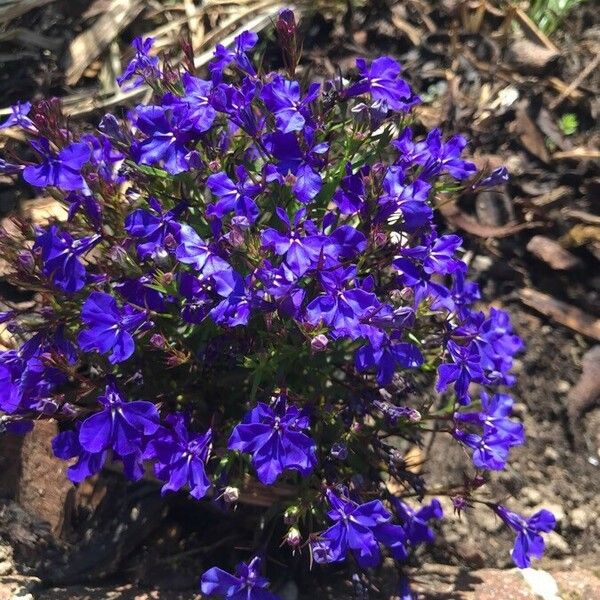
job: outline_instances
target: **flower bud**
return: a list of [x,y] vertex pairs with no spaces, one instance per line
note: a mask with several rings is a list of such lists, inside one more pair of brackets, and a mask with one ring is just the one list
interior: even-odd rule
[[346,459],[348,455],[348,450],[346,445],[342,442],[337,442],[332,445],[330,452],[331,456],[336,459],[342,461]]
[[295,550],[299,547],[302,540],[301,533],[295,526],[291,526],[284,538],[284,543],[285,543]]
[[328,340],[327,336],[323,334],[316,335],[311,341],[311,350],[314,352],[318,352],[324,350],[328,344]]
[[152,345],[157,348],[162,348],[166,345],[166,341],[164,337],[164,336],[159,333],[156,333],[151,336],[150,341],[151,345]]
[[239,488],[231,486],[227,486],[224,490],[222,496],[223,500],[228,504],[236,503],[239,499],[239,495],[240,493]]

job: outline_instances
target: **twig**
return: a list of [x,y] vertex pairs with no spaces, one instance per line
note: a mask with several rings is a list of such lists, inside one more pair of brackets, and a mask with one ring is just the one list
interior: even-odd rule
[[597,54],[596,56],[580,73],[559,95],[555,100],[551,102],[549,106],[550,110],[556,109],[574,90],[578,88],[581,83],[600,65],[600,54]]

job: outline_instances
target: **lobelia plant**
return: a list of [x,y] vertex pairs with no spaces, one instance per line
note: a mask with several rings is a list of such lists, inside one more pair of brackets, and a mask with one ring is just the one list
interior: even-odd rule
[[[505,168],[477,176],[475,165],[461,157],[467,141],[458,134],[445,139],[437,128],[421,138],[412,131],[411,108],[420,102],[390,56],[359,62],[354,82],[339,79],[304,85],[295,77],[300,48],[294,14],[284,9],[276,23],[287,73],[262,72],[250,58],[258,37],[248,31],[237,38],[232,50],[218,45],[206,81],[190,67],[182,73],[160,67],[149,39],[134,41],[136,55],[118,82],[128,87],[146,83],[154,90],[151,104],[137,106],[122,120],[108,113],[93,133],[77,134],[54,100],[17,105],[4,126],[19,126],[30,138],[35,160],[0,164],[3,173],[21,173],[24,181],[67,205],[68,221],[38,228],[16,220],[16,232],[2,234],[0,242],[11,282],[37,294],[35,308],[9,308],[0,318],[23,344],[0,354],[0,407],[5,430],[25,433],[38,418],[56,419],[62,427],[52,446],[56,456],[73,461],[66,474],[76,483],[98,472],[107,461],[122,462],[125,476],[137,481],[151,464],[164,493],[185,489],[196,499],[211,498],[225,509],[242,498],[249,477],[294,491],[265,515],[290,527],[284,539],[292,554],[299,549],[309,565],[352,561],[360,571],[380,564],[385,552],[398,562],[400,597],[411,598],[406,569],[417,546],[433,541],[432,521],[443,517],[439,500],[422,503],[425,496],[449,496],[456,511],[478,508],[495,512],[517,534],[513,555],[517,567],[526,567],[544,551],[541,533],[553,530],[555,520],[547,510],[525,519],[482,494],[489,472],[505,468],[511,447],[524,443],[523,426],[510,418],[513,356],[523,348],[503,310],[481,311],[479,287],[468,279],[459,236],[439,233],[434,223],[435,201],[450,194],[507,181]],[[474,472],[455,487],[442,488],[411,471],[405,452],[433,428],[471,452]],[[201,577],[202,593],[247,600],[275,598],[261,572],[261,558],[277,540],[262,539],[252,558],[232,575],[214,566]]]

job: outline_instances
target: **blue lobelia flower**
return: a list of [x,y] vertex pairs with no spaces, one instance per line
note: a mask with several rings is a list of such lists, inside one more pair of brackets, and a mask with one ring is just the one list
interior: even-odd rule
[[43,161],[38,165],[29,165],[23,171],[23,178],[30,184],[37,187],[53,186],[66,191],[79,190],[87,187],[81,172],[83,166],[90,161],[91,149],[85,142],[73,143],[60,150],[57,154],[51,151],[48,139],[42,138],[31,142],[32,145],[41,157]]
[[481,435],[479,434],[456,430],[453,433],[454,438],[473,449],[472,462],[478,468],[494,470],[500,470],[504,468],[508,459],[510,448],[516,444],[513,438],[500,432],[488,432],[484,431]]
[[448,173],[456,179],[461,180],[468,178],[476,172],[476,167],[473,163],[460,158],[463,151],[467,144],[466,139],[462,136],[456,135],[444,142],[440,130],[436,128],[428,134],[425,141],[420,143],[420,148],[427,151],[419,154],[417,161],[425,167],[420,177],[427,179],[436,176],[441,173]]
[[111,352],[107,360],[113,364],[125,361],[132,355],[135,349],[135,343],[132,335],[148,322],[146,312],[139,311],[126,304],[120,309],[114,297],[106,293],[94,291],[89,295],[82,308],[81,316],[83,323],[88,327],[79,332],[78,343],[81,349],[86,352],[95,350],[103,354]]
[[210,596],[217,596],[229,600],[278,600],[277,596],[268,591],[269,581],[260,574],[261,559],[255,556],[248,564],[243,563],[237,564],[234,576],[217,567],[211,568],[201,576],[201,592]]
[[551,532],[556,527],[556,519],[550,511],[544,509],[539,511],[527,519],[511,511],[503,506],[499,505],[495,507],[495,511],[506,524],[514,530],[517,534],[512,552],[512,557],[517,567],[522,568],[528,568],[531,564],[531,557],[540,559],[544,551],[544,538],[539,534]]
[[265,136],[264,141],[267,149],[276,161],[276,173],[272,173],[271,176],[283,183],[285,175],[293,175],[293,181],[292,190],[299,201],[306,204],[312,200],[319,192],[322,186],[322,178],[315,166],[315,156],[325,151],[326,147],[322,144],[312,147],[310,151],[306,152],[301,149],[297,136],[293,133],[276,132]]
[[189,170],[190,164],[188,157],[190,150],[186,145],[195,140],[200,132],[197,126],[198,117],[192,117],[191,109],[185,104],[172,104],[164,106],[151,105],[147,106],[138,106],[135,111],[137,128],[147,137],[133,146],[133,153],[137,163],[144,165],[154,165],[162,162],[165,170],[173,175]]
[[53,283],[61,290],[70,293],[77,292],[85,286],[87,274],[84,266],[78,258],[94,246],[100,239],[99,234],[79,239],[73,239],[69,233],[60,230],[57,226],[53,225],[39,234],[35,240],[34,249],[40,249],[42,259],[44,275],[52,279]]
[[261,247],[273,250],[278,256],[285,256],[286,264],[297,277],[301,277],[310,269],[316,266],[328,237],[321,235],[307,235],[300,232],[299,226],[306,212],[302,209],[296,212],[294,219],[294,228],[292,229],[287,213],[280,207],[276,207],[276,214],[285,226],[286,231],[281,233],[272,228],[265,228],[261,235]]
[[472,381],[481,382],[483,377],[483,373],[480,362],[480,356],[474,343],[466,346],[460,346],[450,339],[447,345],[449,355],[452,362],[439,365],[438,370],[438,381],[436,385],[436,391],[442,392],[453,382],[455,391],[459,403],[466,405],[470,403],[470,399],[468,393],[468,387]]
[[313,439],[304,433],[309,427],[308,417],[296,407],[288,404],[285,395],[280,395],[271,407],[262,402],[246,414],[242,422],[235,427],[228,442],[228,449],[252,453],[252,463],[261,482],[265,484],[272,484],[287,469],[299,471],[302,476],[309,476],[316,464],[316,445]]
[[181,243],[176,250],[176,256],[179,261],[186,264],[192,264],[205,278],[219,272],[232,269],[228,262],[222,258],[215,252],[214,248],[201,238],[191,226],[183,224],[180,229]]
[[187,429],[185,417],[180,413],[167,416],[166,422],[167,426],[160,429],[149,443],[145,456],[155,460],[154,468],[157,477],[166,482],[161,489],[163,494],[169,491],[177,491],[187,485],[190,490],[190,495],[199,500],[205,496],[211,484],[206,472],[205,466],[210,452],[212,433],[210,429],[203,434],[193,434]]
[[100,453],[110,448],[122,457],[134,453],[139,453],[143,437],[154,434],[159,428],[159,415],[156,407],[153,403],[141,400],[126,402],[113,382],[109,382],[106,387],[104,395],[97,398],[103,409],[84,420],[81,425],[78,436],[81,447],[86,451],[92,453]]
[[418,368],[423,364],[424,359],[419,349],[413,344],[396,340],[386,335],[380,343],[375,343],[371,342],[359,348],[356,353],[356,366],[359,371],[365,371],[373,368],[377,368],[377,381],[380,386],[385,386],[390,383],[397,368]]
[[331,490],[327,490],[326,494],[331,510],[327,513],[329,518],[336,523],[320,535],[318,540],[312,543],[312,553],[314,560],[318,563],[327,563],[343,561],[348,553],[352,552],[359,565],[364,568],[377,566],[381,560],[381,554],[376,534],[378,528],[391,520],[392,515],[383,505],[379,499],[360,505],[350,499],[337,496]]
[[402,216],[403,231],[413,232],[419,228],[430,225],[433,218],[433,211],[427,201],[432,186],[421,179],[410,182],[406,181],[403,168],[399,166],[392,166],[387,170],[383,183],[384,195],[378,199],[379,206],[377,221],[387,221],[392,225]]
[[60,433],[52,439],[52,449],[55,456],[63,460],[70,460],[77,457],[77,461],[67,468],[67,475],[70,481],[74,483],[79,483],[100,471],[104,465],[108,457],[108,451],[104,450],[99,452],[92,453],[87,451],[81,446],[77,432],[71,430]]
[[181,203],[171,210],[164,212],[156,199],[152,196],[149,200],[151,211],[144,209],[138,209],[126,217],[124,226],[126,231],[133,237],[138,238],[140,242],[136,248],[141,259],[150,258],[154,260],[159,260],[167,256],[170,250],[174,250],[175,245],[180,242],[180,232],[181,226],[175,219],[186,209],[186,203]]
[[11,107],[11,113],[7,119],[0,125],[0,130],[3,129],[16,126],[36,132],[37,130],[34,124],[28,116],[32,106],[31,102],[17,102],[17,104]]
[[216,111],[210,102],[210,97],[212,89],[212,83],[195,77],[186,72],[181,76],[185,94],[180,102],[187,104],[189,108],[189,118],[195,122],[197,130],[202,132],[210,129],[216,117]]
[[409,546],[415,547],[420,544],[433,542],[435,535],[427,522],[433,519],[439,519],[443,517],[443,511],[441,505],[437,499],[433,499],[429,505],[425,505],[416,510],[394,496],[390,500],[394,513],[400,524],[388,523],[379,526],[376,531],[377,539],[389,548],[394,559],[405,561],[409,555]]
[[134,88],[140,85],[145,80],[160,77],[160,71],[158,67],[158,57],[151,57],[149,53],[154,43],[154,39],[151,37],[143,38],[137,37],[133,40],[132,45],[136,52],[134,58],[130,61],[120,77],[116,78],[120,87],[127,81],[132,80],[130,88]]
[[300,86],[299,82],[288,80],[281,76],[277,76],[262,89],[261,97],[270,112],[274,114],[277,129],[284,133],[288,133],[301,130],[305,127],[306,121],[310,116],[309,104],[315,100],[321,86],[317,83],[312,83],[305,98],[301,98]]
[[224,172],[216,173],[209,176],[206,183],[212,194],[220,199],[215,204],[207,206],[207,215],[214,215],[221,218],[232,211],[238,216],[245,216],[250,224],[254,223],[259,215],[259,210],[253,198],[261,191],[261,186],[253,183],[244,167],[240,165],[235,168],[237,181],[236,183]]
[[332,200],[339,209],[342,214],[355,214],[361,211],[366,201],[366,193],[365,178],[368,176],[370,167],[366,166],[362,167],[357,173],[352,174],[352,166],[349,161],[346,165],[346,175],[341,179],[340,186],[333,195]]
[[320,294],[306,306],[306,320],[313,325],[323,323],[331,327],[334,334],[338,336],[348,336],[354,339],[361,337],[363,333],[361,319],[369,314],[376,311],[381,304],[375,294],[356,285],[352,288],[348,285],[356,279],[356,267],[352,266],[345,268],[340,268],[327,272],[320,273],[319,278],[325,291]]
[[369,67],[363,58],[357,59],[356,65],[362,77],[360,81],[350,86],[345,92],[346,96],[351,97],[370,92],[373,99],[380,102],[385,102],[388,107],[395,111],[406,111],[415,104],[419,102],[419,98],[415,96],[407,82],[400,78],[401,67],[395,60],[390,57],[385,56],[375,59]]
[[456,412],[454,416],[455,422],[479,425],[483,427],[485,436],[491,436],[495,435],[504,437],[511,440],[513,445],[518,445],[524,443],[525,437],[523,424],[509,418],[514,401],[508,394],[495,394],[490,398],[487,393],[481,391],[481,401],[482,411],[471,413]]
[[249,75],[256,75],[256,72],[246,53],[253,49],[258,40],[258,35],[250,31],[244,31],[234,39],[234,49],[230,50],[219,44],[215,45],[214,58],[208,66],[214,84],[219,84],[222,80],[223,71],[233,62],[244,72]]

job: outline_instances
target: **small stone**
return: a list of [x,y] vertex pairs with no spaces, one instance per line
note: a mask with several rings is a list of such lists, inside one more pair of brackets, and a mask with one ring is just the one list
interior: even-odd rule
[[540,492],[536,489],[531,487],[525,487],[521,490],[522,498],[523,502],[528,506],[534,506],[539,504],[542,500],[542,496]]
[[6,576],[11,574],[13,571],[13,566],[12,562],[8,560],[5,560],[0,562],[0,577]]
[[559,461],[560,455],[558,451],[553,447],[551,446],[546,447],[546,448],[544,452],[544,456],[545,460],[549,463],[555,463]]
[[527,569],[518,570],[518,572],[525,580],[536,595],[544,600],[560,600],[558,584],[552,575],[546,571],[540,569],[526,568]]
[[566,540],[561,535],[554,531],[546,535],[546,549],[548,557],[556,558],[560,558],[571,553],[570,547]]
[[569,514],[569,521],[571,526],[575,529],[581,531],[587,529],[590,523],[590,516],[588,512],[583,507],[579,507],[572,510]]
[[528,408],[526,404],[521,402],[520,402],[513,404],[512,411],[512,415],[516,417],[523,418],[526,413],[528,412]]
[[557,383],[557,391],[562,394],[566,394],[571,389],[572,385],[567,381],[563,380],[559,380]]

